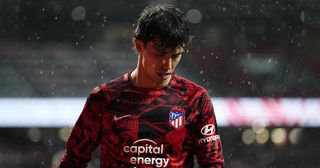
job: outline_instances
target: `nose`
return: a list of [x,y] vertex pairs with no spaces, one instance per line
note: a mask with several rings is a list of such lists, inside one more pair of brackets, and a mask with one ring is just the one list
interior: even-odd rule
[[167,71],[167,70],[171,70],[172,68],[172,58],[166,58],[162,60],[162,65],[163,69]]

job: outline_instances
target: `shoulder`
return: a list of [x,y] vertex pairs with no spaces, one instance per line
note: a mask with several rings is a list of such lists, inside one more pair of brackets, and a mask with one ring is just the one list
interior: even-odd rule
[[129,78],[129,74],[127,73],[128,74],[124,74],[124,75],[114,79],[104,84],[105,86],[106,84],[107,89],[109,89],[114,90],[112,89],[120,90],[124,88],[128,87],[129,83],[130,85]]
[[173,79],[175,83],[175,85],[186,89],[192,92],[206,92],[206,89],[198,84],[188,79],[177,74],[174,74],[174,78]]
[[128,74],[126,74],[124,75],[119,77],[109,81],[110,82],[107,82],[103,83],[98,86],[97,86],[90,92],[90,96],[100,96],[107,97],[107,98],[116,93],[120,92],[126,88],[128,87],[129,83]]
[[189,95],[193,97],[199,97],[200,95],[207,94],[207,90],[203,87],[196,83],[188,79],[177,74],[174,74],[174,79],[173,77],[174,83],[174,87],[178,88],[179,90],[183,90],[185,91],[187,95]]

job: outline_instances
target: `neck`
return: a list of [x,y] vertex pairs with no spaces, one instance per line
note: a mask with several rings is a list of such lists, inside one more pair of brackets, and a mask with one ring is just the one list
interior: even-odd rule
[[167,80],[160,83],[157,83],[147,77],[145,73],[144,75],[142,71],[139,71],[139,68],[136,68],[130,75],[132,84],[135,86],[139,87],[148,88],[160,88],[164,87],[168,85],[171,79],[171,77]]

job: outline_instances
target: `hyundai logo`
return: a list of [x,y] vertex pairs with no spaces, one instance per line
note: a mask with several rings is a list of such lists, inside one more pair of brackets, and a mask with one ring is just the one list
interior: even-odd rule
[[209,124],[205,125],[203,128],[202,126],[201,133],[204,135],[211,135],[215,133],[215,128],[214,124]]

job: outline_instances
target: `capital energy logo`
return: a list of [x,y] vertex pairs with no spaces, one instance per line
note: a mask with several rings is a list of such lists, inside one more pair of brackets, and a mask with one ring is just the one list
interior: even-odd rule
[[[157,144],[156,142],[149,139],[141,139],[136,141],[130,146],[125,146],[123,149],[125,153],[137,154],[136,155],[138,156],[134,156],[130,158],[130,163],[134,164],[135,165],[153,165],[157,167],[167,167],[167,166],[169,162],[169,158],[156,157],[152,157],[150,156],[158,155],[162,155],[164,150],[164,145],[162,144]],[[144,145],[139,145],[140,143]]]
[[218,140],[220,139],[220,135],[214,135],[216,130],[215,129],[215,128],[214,124],[208,124],[204,126],[203,126],[201,130],[200,129],[201,134],[205,136],[210,136],[208,137],[198,139],[198,143],[200,144],[207,143]]

